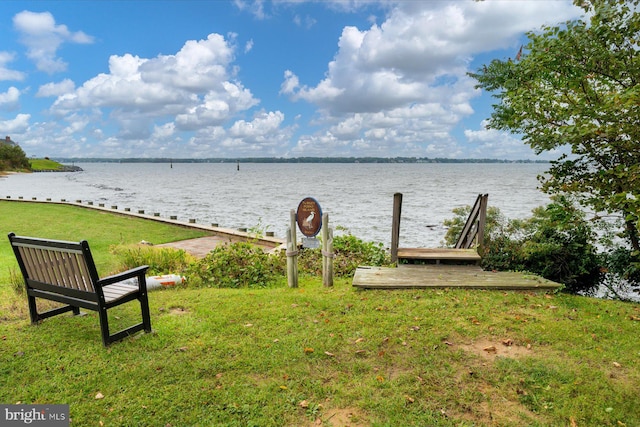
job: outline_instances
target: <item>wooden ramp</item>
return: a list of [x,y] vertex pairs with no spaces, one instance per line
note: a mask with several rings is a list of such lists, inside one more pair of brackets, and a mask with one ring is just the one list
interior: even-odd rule
[[483,271],[479,266],[471,265],[457,265],[435,264],[433,265],[403,265],[397,268],[375,267],[360,267],[356,270],[352,284],[355,288],[366,289],[409,289],[432,288],[456,288],[510,290],[550,290],[558,288],[562,285],[534,275],[514,272],[497,272]]

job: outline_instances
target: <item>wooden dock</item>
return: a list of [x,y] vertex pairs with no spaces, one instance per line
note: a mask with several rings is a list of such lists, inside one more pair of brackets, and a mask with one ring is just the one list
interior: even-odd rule
[[430,265],[402,265],[396,268],[376,267],[359,267],[356,271],[352,283],[354,287],[361,289],[410,289],[433,288],[455,288],[509,290],[551,290],[559,288],[561,285],[535,275],[515,272],[498,272],[484,271],[477,265],[462,265],[432,264]]
[[501,290],[554,290],[563,285],[535,275],[515,272],[499,272],[485,271],[480,267],[481,257],[475,247],[482,248],[483,243],[488,194],[479,194],[466,222],[455,248],[407,248],[399,247],[402,194],[397,192],[394,196],[392,230],[390,253],[392,262],[397,263],[398,268],[372,267],[357,267],[352,283],[354,287],[362,289],[405,289],[438,288],[492,289]]

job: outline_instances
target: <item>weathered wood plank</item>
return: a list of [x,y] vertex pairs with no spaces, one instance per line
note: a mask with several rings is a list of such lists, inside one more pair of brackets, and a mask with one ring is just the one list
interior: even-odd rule
[[475,249],[463,249],[441,248],[398,248],[398,259],[429,260],[469,261],[478,262],[482,259]]
[[479,266],[465,265],[422,265],[420,266],[403,266],[396,268],[374,267],[360,267],[356,270],[352,284],[355,288],[366,289],[399,289],[422,288],[441,288],[452,287],[456,288],[514,290],[557,289],[562,285],[534,275],[515,272],[497,272],[483,271]]

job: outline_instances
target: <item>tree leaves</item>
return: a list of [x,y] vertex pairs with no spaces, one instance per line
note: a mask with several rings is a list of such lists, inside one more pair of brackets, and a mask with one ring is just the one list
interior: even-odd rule
[[640,162],[640,23],[639,0],[621,2],[614,0],[591,0],[578,3],[588,14],[589,19],[569,21],[561,25],[543,27],[540,33],[531,32],[518,60],[494,60],[471,75],[479,82],[478,87],[489,91],[500,101],[494,107],[489,124],[490,128],[521,134],[524,141],[538,153],[568,148],[572,154],[554,161],[542,189],[552,194],[567,192],[576,195],[580,202],[600,212],[619,213],[625,222],[625,234],[634,251],[640,251],[639,225],[640,189],[637,166]]

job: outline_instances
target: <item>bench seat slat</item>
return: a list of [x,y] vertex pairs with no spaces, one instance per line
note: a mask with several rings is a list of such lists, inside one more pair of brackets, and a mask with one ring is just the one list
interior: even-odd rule
[[106,303],[109,303],[131,294],[138,292],[138,287],[133,285],[126,284],[120,283],[109,285],[102,288]]

